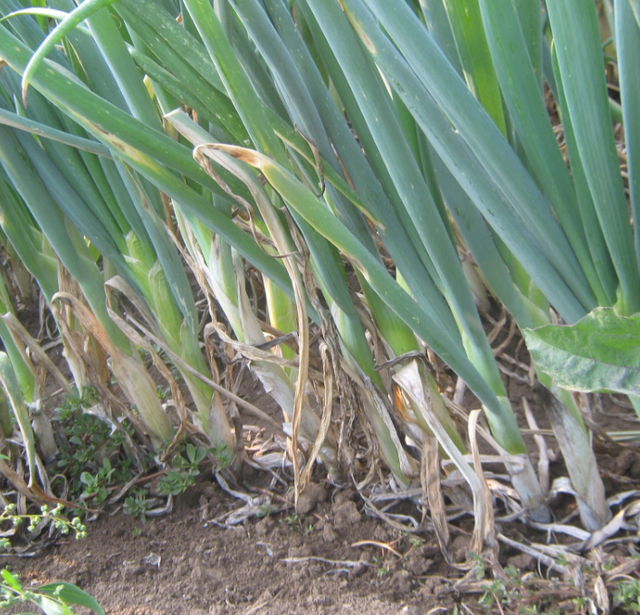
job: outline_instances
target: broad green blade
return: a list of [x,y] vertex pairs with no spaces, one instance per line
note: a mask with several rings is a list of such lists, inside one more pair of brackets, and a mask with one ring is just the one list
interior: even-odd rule
[[[472,295],[464,277],[455,246],[451,243],[448,231],[441,217],[436,204],[415,159],[405,153],[411,149],[403,136],[403,132],[393,108],[385,98],[375,97],[366,92],[360,71],[348,65],[346,54],[334,34],[335,49],[346,73],[377,147],[385,160],[389,174],[399,195],[411,218],[421,241],[433,262],[438,280],[462,331],[472,360],[488,381],[501,394],[502,384],[476,310]],[[326,3],[321,7],[313,0],[309,4],[319,20],[324,19],[323,29],[326,36],[331,37],[334,30],[328,26],[329,19],[342,17],[336,4],[333,17]]]
[[198,118],[207,120],[211,124],[209,129],[215,136],[217,140],[231,142],[232,138],[225,125],[226,116],[223,112],[223,108],[231,106],[227,98],[220,94],[216,94],[217,91],[208,88],[207,93],[210,97],[216,97],[216,104],[212,104],[208,101],[199,99],[192,89],[185,85],[185,77],[184,72],[179,79],[170,72],[155,62],[136,48],[131,47],[129,51],[134,61],[149,77],[188,107],[198,114]]
[[[347,128],[345,122],[322,79],[321,75],[302,40],[290,13],[279,0],[269,0],[265,3],[269,14],[261,10],[257,2],[243,2],[241,7],[237,4],[237,10],[282,91],[290,117],[298,128],[314,145],[337,174],[344,175],[336,154],[336,146],[331,143],[331,131],[339,132],[340,128]],[[356,236],[375,253],[375,243],[361,213],[332,186],[327,185],[328,195],[341,217]]]
[[[187,98],[179,100],[185,104],[192,100],[198,103],[192,107],[195,111],[202,106],[206,113],[213,116],[215,122],[221,125],[224,131],[240,143],[247,143],[249,138],[247,132],[226,95],[211,85],[191,62],[177,51],[150,26],[143,21],[134,13],[124,7],[120,7],[121,14],[128,19],[138,34],[138,38],[160,61],[164,66],[160,66],[145,55],[140,46],[133,48],[130,53],[136,62],[151,69],[149,77],[160,78],[159,83],[166,85],[173,94],[179,94],[183,89],[187,94]],[[163,70],[174,76],[174,80],[166,80]]]
[[[118,163],[120,173],[134,202],[154,250],[157,259],[168,280],[173,300],[186,320],[188,327],[193,331],[197,330],[198,324],[196,310],[190,283],[179,255],[162,221],[151,206],[149,198],[141,183],[134,173],[124,165]],[[159,320],[162,321],[162,306],[157,306],[156,314]]]
[[162,125],[157,111],[143,82],[142,75],[131,58],[113,17],[106,8],[94,13],[87,19],[92,35],[111,71],[126,102],[133,116],[154,129],[161,131]]
[[27,455],[27,459],[29,471],[29,486],[34,485],[37,477],[36,460],[35,439],[29,418],[28,411],[23,398],[21,390],[12,365],[7,354],[0,351],[0,383],[10,403],[23,440]]
[[1,224],[4,232],[8,237],[25,267],[36,280],[45,298],[49,302],[58,289],[58,267],[56,259],[44,254],[42,244],[43,240],[41,232],[34,228],[32,219],[20,197],[12,192],[4,181],[0,181],[0,197],[2,216]]
[[128,340],[107,314],[102,276],[82,240],[73,227],[68,227],[59,209],[33,168],[28,162],[28,158],[9,129],[0,126],[0,161],[18,191],[27,204],[33,216],[66,268],[85,290],[85,294],[93,312],[107,332],[112,342],[122,348],[129,348]]
[[539,369],[548,374],[562,387],[583,392],[612,391],[636,396],[640,395],[640,313],[627,317],[618,315],[613,308],[597,308],[573,326],[548,325],[537,329],[524,331],[528,347]]
[[244,125],[256,146],[282,164],[287,164],[284,148],[272,130],[266,105],[257,95],[247,75],[238,60],[210,3],[205,0],[184,0],[185,5],[194,21],[203,40],[208,53],[222,80],[227,94],[232,101],[241,118]]
[[491,32],[483,30],[479,0],[444,0],[463,70],[463,74],[471,91],[486,110],[502,133],[506,135],[506,127],[500,90],[494,66],[487,41],[491,36]]
[[489,229],[480,213],[443,163],[438,158],[435,162],[436,169],[446,201],[451,204],[450,210],[458,228],[491,289],[498,299],[512,315],[520,327],[534,327],[548,323],[548,315],[530,301],[520,290],[512,279],[512,274],[502,258]]
[[[169,12],[162,8],[153,0],[120,0],[120,4],[114,5],[114,9],[118,10],[123,6],[136,15],[136,18],[147,24],[155,31],[157,36],[167,44],[181,57],[187,59],[192,66],[196,67],[201,76],[212,86],[222,93],[226,93],[225,86],[215,67],[202,44],[198,41],[181,26]],[[198,28],[203,24],[198,20],[194,20]],[[183,0],[182,4],[187,5]]]
[[[571,118],[568,109],[562,81],[558,79],[556,87],[556,99],[561,117],[568,154],[582,222],[593,261],[598,271],[602,285],[606,293],[606,298],[598,298],[601,306],[607,306],[615,303],[618,284],[618,279],[596,210],[576,141]],[[552,60],[553,69],[559,74],[557,55],[554,47],[552,54]]]
[[28,118],[20,116],[12,112],[0,108],[0,123],[5,125],[23,130],[40,137],[51,139],[70,146],[79,149],[101,156],[109,158],[111,157],[109,150],[101,144],[91,140],[73,135],[58,129],[52,128],[46,125]]
[[[381,220],[385,230],[383,239],[394,261],[401,272],[415,299],[422,305],[428,305],[433,317],[441,323],[441,327],[453,333],[460,344],[460,336],[450,310],[433,280],[437,277],[434,267],[396,190],[351,89],[351,85],[334,55],[334,49],[329,45],[314,16],[306,5],[301,5],[341,97],[345,102],[347,114],[359,137],[358,143],[349,135],[345,135],[337,123],[326,123],[330,132],[341,160],[359,193],[366,197],[366,202],[376,218]],[[365,55],[349,24],[336,19],[330,26],[336,37],[345,48],[344,53],[350,60],[360,78],[366,80],[365,88],[372,96],[384,97],[384,88],[377,69],[369,57]],[[362,145],[372,166],[362,157]]]
[[628,256],[635,253],[626,202],[612,129],[605,78],[602,68],[603,59],[595,5],[578,0],[550,0],[547,5],[553,33],[562,83],[578,148],[600,223],[620,281],[619,310],[624,314],[631,314],[640,311],[640,273],[637,260]]
[[462,69],[457,49],[450,22],[448,17],[444,0],[420,0],[420,4],[426,25],[432,36],[457,72],[462,75]]
[[105,218],[94,213],[59,173],[51,161],[30,137],[23,133],[17,133],[17,139],[37,171],[48,191],[59,206],[81,231],[95,243],[100,251],[116,265],[120,265],[120,268],[126,268],[122,259],[122,252],[126,249],[126,245],[117,228],[110,229],[106,222]]
[[[200,168],[193,160],[189,149],[177,143],[163,133],[153,130],[79,84],[54,64],[48,64],[47,70],[43,70],[34,75],[33,84],[45,94],[47,98],[84,126],[86,130],[99,137],[105,131],[121,138],[119,148],[129,145],[148,153],[161,163],[205,186],[217,194],[226,196],[218,184],[205,173]],[[18,73],[25,66],[31,54],[29,49],[0,25],[0,54]],[[228,175],[225,179],[235,194],[250,198],[245,187],[234,178]]]
[[543,36],[542,27],[543,23],[542,6],[542,0],[516,0],[514,4],[518,13],[519,22],[525,41],[532,67],[537,79],[541,93],[543,90]]
[[576,195],[568,170],[561,153],[552,128],[538,76],[535,71],[522,30],[519,26],[519,17],[512,0],[480,0],[484,25],[503,94],[522,147],[540,188],[550,201],[558,218],[599,302],[608,301],[589,253],[583,228],[578,222],[580,217]]
[[[638,25],[639,28],[640,26],[640,0],[628,0],[631,9]],[[616,15],[617,13],[617,8],[616,10]]]

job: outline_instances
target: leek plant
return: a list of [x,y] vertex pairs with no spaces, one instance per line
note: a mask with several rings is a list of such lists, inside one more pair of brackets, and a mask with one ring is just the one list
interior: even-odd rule
[[[547,2],[551,47],[540,28],[541,4],[525,9],[508,2],[422,2],[418,12],[403,4],[395,7],[374,0],[362,2],[343,3],[353,26],[434,150],[435,167],[449,208],[492,289],[514,315],[521,327],[535,327],[550,321],[545,304],[547,300],[566,322],[573,323],[597,305],[615,305],[623,314],[637,311],[637,258],[630,258],[633,242],[614,141],[603,69],[603,58],[593,3]],[[584,524],[592,530],[607,520],[609,514],[583,420],[567,394],[562,394],[567,413],[551,412],[552,424],[559,434],[574,487],[591,509],[582,515]],[[554,136],[545,104],[542,79],[546,56],[548,68],[545,76],[556,98],[563,122],[572,174],[568,170]],[[623,29],[626,46],[637,40],[637,21],[628,18]],[[471,43],[485,55],[480,70],[474,70]],[[631,69],[621,71],[621,82],[629,78],[631,96],[635,90]],[[629,2],[616,3],[616,16],[630,12]],[[460,11],[472,11],[479,19],[462,21]],[[496,104],[495,91],[501,95],[503,104]],[[491,226],[487,231],[479,212]],[[554,389],[547,376],[540,379]],[[452,45],[437,44],[447,39]]]
[[[296,371],[268,361],[252,361],[259,378],[278,383],[275,396],[292,423],[291,434],[316,442],[329,465],[337,461],[335,436],[309,406],[306,391],[309,318],[319,323],[330,314],[339,336],[345,366],[361,385],[361,406],[380,444],[380,452],[399,484],[408,485],[418,477],[418,461],[407,452],[397,428],[435,436],[475,491],[478,515],[484,487],[462,456],[465,445],[445,409],[432,376],[414,360],[428,345],[470,388],[479,399],[522,503],[534,520],[547,521],[550,517],[457,251],[469,249],[489,288],[523,329],[549,324],[555,315],[572,324],[598,305],[615,307],[626,316],[640,309],[639,241],[629,218],[613,133],[594,3],[589,0],[512,1],[508,0],[232,0],[120,0],[116,2],[51,0],[48,15],[62,24],[44,33],[32,15],[12,16],[0,29],[0,56],[5,62],[0,120],[5,125],[0,152],[7,177],[66,268],[79,283],[95,316],[123,355],[136,353],[105,310],[104,274],[118,273],[150,315],[146,323],[183,362],[204,375],[207,367],[198,346],[193,298],[165,225],[171,227],[173,214],[192,260],[242,344],[260,345],[266,338],[247,302],[241,258],[260,271],[288,313],[295,307],[298,348]],[[609,517],[586,426],[572,396],[540,372],[538,379],[562,400],[550,412],[588,530],[600,527]],[[614,26],[626,137],[632,219],[637,216],[637,76],[630,62],[640,43],[635,1],[616,0]],[[189,369],[184,374],[210,440],[230,442],[224,409]],[[546,106],[545,91],[555,99],[563,123],[568,161],[557,143]],[[327,306],[313,303],[300,271],[310,268]],[[375,366],[388,359],[412,363],[390,378]],[[171,434],[167,420],[154,418],[155,410],[144,418],[163,439]],[[391,402],[398,385],[404,394],[404,423]],[[345,261],[355,270],[360,297],[347,284]],[[23,8],[16,0],[0,0],[3,15]],[[39,198],[54,212],[55,224],[48,224]],[[273,302],[271,324],[277,327],[278,308]],[[383,350],[373,348],[370,340],[383,340]],[[82,258],[69,259],[72,244]]]
[[[133,290],[146,306],[142,314],[152,313],[145,324],[194,370],[206,376],[210,373],[198,344],[196,310],[187,278],[173,243],[163,227],[164,208],[159,194],[122,163],[112,161],[107,149],[96,152],[95,141],[91,152],[86,148],[76,151],[56,140],[44,139],[43,144],[44,154],[34,140],[23,135],[21,144],[50,193],[84,235],[109,263],[104,268],[104,275],[118,274],[127,283],[110,285]],[[198,411],[195,421],[215,445],[233,446],[232,437],[226,416],[217,403],[212,406],[213,391],[189,371],[182,371]],[[149,383],[145,389],[131,383],[132,393],[137,396],[136,405],[151,407],[145,419],[155,438],[166,440],[173,432],[155,395],[155,389],[148,376],[141,376],[141,381]],[[8,117],[29,114],[32,122],[45,121],[48,126],[62,127],[66,122],[45,100],[30,95],[28,108],[23,110],[16,101],[14,113],[6,112]],[[106,70],[106,61],[98,52],[98,47],[89,40],[77,40],[75,48],[85,69],[91,73],[93,79],[114,80]],[[17,82],[8,77],[6,81],[6,99],[17,101]],[[153,108],[146,116],[161,126]],[[118,331],[122,347],[130,346]],[[114,87],[110,95],[118,99],[119,90]],[[152,104],[141,82],[147,101]],[[134,392],[136,388],[149,398]],[[101,310],[106,311],[103,299]],[[85,138],[76,134],[76,139]]]
[[[397,110],[372,62],[362,52],[352,31],[347,31],[350,48],[364,63],[362,72],[376,92],[375,105],[367,108],[363,100],[354,100],[347,81],[356,75],[343,73],[336,58],[326,51],[325,64],[334,69],[335,94],[340,94],[372,162],[365,157],[309,54],[299,54],[305,64],[297,67],[287,46],[301,48],[302,40],[289,14],[275,1],[268,16],[255,2],[233,7],[244,19],[233,18],[236,29],[243,23],[255,24],[248,30],[273,74],[283,102],[270,108],[253,87],[210,6],[204,2],[186,2],[195,32],[201,36],[207,54],[189,31],[178,26],[169,13],[150,2],[121,2],[113,6],[131,31],[134,59],[151,70],[158,100],[165,103],[184,92],[209,121],[208,129],[226,140],[252,144],[275,159],[288,185],[276,187],[309,246],[317,276],[331,305],[344,347],[366,378],[379,388],[381,384],[345,284],[336,249],[346,254],[355,265],[372,308],[376,294],[380,299],[377,310],[388,308],[459,373],[483,401],[500,444],[518,463],[511,465],[514,480],[526,505],[539,520],[548,518],[541,493],[462,271],[447,219],[435,201],[420,168],[411,163],[408,174],[397,165],[388,170],[385,157],[396,159],[405,139],[397,151],[389,150],[390,134],[369,129],[374,113],[383,111],[398,128]],[[203,188],[226,196],[187,161],[182,149],[138,118],[137,122],[103,98],[67,80],[62,89],[56,64],[48,64],[47,70],[31,71],[31,84],[78,121],[120,158],[169,195],[181,208],[208,225],[290,293],[291,287],[282,268],[255,253],[223,213],[206,215]],[[370,417],[382,442],[387,441],[385,460],[404,459],[395,475],[416,475],[394,431],[387,409],[375,404],[375,397],[369,401]],[[318,183],[316,157],[323,158],[321,175],[330,178],[320,220],[296,207],[288,192],[303,190],[306,207],[317,209],[308,185]],[[396,261],[411,296],[387,273],[368,224],[378,224],[377,237]],[[0,52],[19,73],[26,69],[31,52],[15,39]],[[229,99],[224,117],[201,99],[215,90]],[[177,53],[187,47],[203,62],[197,75]],[[236,195],[248,194],[227,174],[223,184]],[[163,164],[190,177],[191,185],[179,183]],[[269,26],[269,41],[259,38],[270,18],[280,26],[280,32]],[[287,179],[288,167],[307,184],[298,185]],[[431,209],[429,216],[419,213],[419,194]],[[322,104],[317,112],[309,103],[312,93]],[[348,26],[342,13],[334,13],[342,30]],[[303,135],[302,146],[293,126],[299,124]],[[100,42],[103,51],[112,40],[104,38]],[[295,271],[289,267],[289,276],[295,280]],[[120,83],[134,89],[123,77]],[[281,117],[283,106],[289,118]]]

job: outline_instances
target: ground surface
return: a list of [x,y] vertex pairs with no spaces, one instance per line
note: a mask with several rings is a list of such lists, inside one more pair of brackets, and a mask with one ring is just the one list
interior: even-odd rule
[[[499,564],[516,568],[520,579],[539,572],[544,583],[531,586],[532,595],[521,589],[510,598],[506,592],[495,594],[504,604],[487,609],[480,604],[486,589],[455,586],[465,572],[444,562],[434,533],[425,530],[409,536],[378,519],[367,516],[363,500],[350,487],[329,485],[320,467],[314,479],[318,488],[304,512],[297,514],[292,507],[260,518],[252,517],[230,528],[221,524],[229,513],[244,506],[245,502],[222,491],[209,470],[200,474],[197,485],[175,499],[172,513],[148,518],[145,523],[123,514],[120,506],[113,506],[88,525],[88,537],[80,541],[58,536],[48,541],[40,540],[32,557],[1,557],[0,564],[18,573],[27,587],[59,580],[74,583],[94,596],[109,614],[126,615],[266,615],[350,613],[368,615],[451,613],[586,613],[584,602],[574,608],[571,601],[581,594],[565,583],[543,580],[547,572],[530,557],[501,544]],[[637,446],[620,447],[598,436],[594,443],[608,495],[640,488],[640,457]],[[516,337],[509,345],[509,355],[500,358],[508,391],[522,428],[527,426],[521,412],[523,397],[528,397],[541,429],[549,429],[543,412],[537,407],[527,380],[528,355]],[[638,429],[635,414],[620,401],[605,400],[605,404],[592,403],[594,424],[608,431]],[[242,476],[235,490],[259,496],[259,487],[281,494],[271,501],[277,506],[284,506],[282,496],[288,496],[281,483],[269,485],[270,474],[253,472]],[[498,531],[521,543],[567,540],[561,536],[547,536],[519,522],[499,523]],[[633,533],[626,531],[616,537],[626,542],[607,544],[599,555],[614,567],[634,556]],[[451,523],[454,559],[461,564],[467,556],[472,520],[468,515]],[[241,393],[280,420],[273,403],[256,383],[246,382]],[[551,503],[559,520],[576,507],[569,496]],[[417,504],[405,502],[389,510],[422,518]],[[550,467],[551,478],[567,474],[559,454]],[[469,392],[462,401],[465,408],[477,407],[477,402]],[[527,441],[535,462],[536,450],[529,435]],[[589,580],[583,597],[589,597],[594,585]],[[553,437],[547,437],[548,446],[557,451]],[[626,571],[631,579],[636,572],[633,567]]]
[[[119,512],[104,514],[88,526],[88,537],[80,541],[61,536],[30,558],[7,557],[0,562],[19,574],[27,587],[59,580],[74,583],[94,596],[109,614],[128,615],[265,615],[351,613],[371,615],[451,613],[488,613],[478,602],[484,592],[456,591],[454,584],[464,573],[443,561],[434,535],[426,532],[411,537],[403,534],[381,521],[365,517],[358,494],[348,489],[317,490],[313,512],[298,515],[291,509],[259,519],[251,518],[234,527],[221,527],[214,522],[245,503],[228,495],[210,478],[206,477],[175,500],[173,513],[141,522]],[[522,576],[537,569],[535,561],[503,546],[499,563],[516,567]],[[543,542],[545,537],[520,524],[499,525],[499,530],[517,540]],[[464,561],[469,543],[464,528],[470,529],[470,522],[458,522],[453,544],[457,561]],[[558,598],[534,613],[547,613],[578,595],[565,585],[554,586]],[[626,547],[606,549],[616,564],[630,555]],[[505,612],[526,614],[513,605]],[[569,613],[571,608],[556,612]]]
[[[109,613],[136,615],[220,614],[353,613],[425,613],[436,606],[452,607],[455,597],[445,579],[459,575],[438,559],[438,547],[434,540],[411,544],[406,537],[394,543],[395,534],[378,521],[362,517],[350,491],[334,492],[334,501],[320,502],[313,514],[295,517],[293,511],[246,522],[234,528],[222,528],[205,522],[238,504],[212,484],[200,483],[179,499],[174,513],[163,518],[149,519],[143,524],[119,513],[112,517],[104,516],[90,526],[88,539],[59,541],[34,559],[12,558],[5,562],[21,575],[26,585],[61,580],[72,582],[94,595]],[[402,558],[374,545],[350,546],[360,541],[391,542]]]

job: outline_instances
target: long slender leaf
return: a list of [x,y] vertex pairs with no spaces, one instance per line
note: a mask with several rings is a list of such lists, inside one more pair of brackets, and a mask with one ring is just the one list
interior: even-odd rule
[[602,62],[602,54],[595,5],[582,3],[578,0],[550,0],[547,4],[557,52],[560,73],[579,152],[598,216],[620,283],[619,310],[624,314],[630,314],[640,311],[640,273],[637,260],[628,258],[634,251],[633,240],[628,220],[628,214],[613,134],[610,127],[611,119]]
[[61,130],[55,129],[41,123],[19,115],[10,111],[0,109],[0,123],[5,125],[23,130],[40,137],[51,139],[70,146],[79,149],[101,156],[111,158],[109,150],[101,144],[94,141],[73,135]]
[[[594,306],[595,300],[564,236],[550,210],[549,206],[514,153],[423,28],[410,12],[401,21],[375,0],[368,0],[379,14],[388,18],[387,28],[393,27],[393,36],[411,61],[411,69],[382,33],[361,4],[347,0],[344,5],[358,9],[357,16],[350,12],[350,16],[357,24],[388,78],[407,105],[437,152],[492,226],[567,320],[574,321],[585,314],[585,306]],[[425,67],[424,54],[419,59],[414,51],[419,48],[429,50],[428,72]],[[438,105],[422,84],[427,84],[442,106]],[[477,148],[477,159],[468,146]],[[517,217],[512,207],[518,205]],[[546,254],[550,254],[553,264],[547,259]],[[399,6],[397,12],[405,12]],[[457,128],[452,130],[451,121]]]
[[[640,7],[640,2],[633,0],[615,2],[616,29],[619,71],[625,132],[625,140],[628,164],[630,200],[634,227],[634,243],[636,255],[636,261],[640,264],[640,233],[638,227],[640,223],[640,120],[634,110],[639,108],[640,102],[640,75],[633,59],[640,57],[640,23],[637,12]],[[631,11],[635,13],[636,20],[632,19]]]
[[26,92],[34,74],[38,69],[50,51],[65,35],[92,14],[102,7],[112,3],[116,0],[87,0],[66,16],[66,18],[58,24],[46,38],[33,55],[25,69],[22,79],[22,95],[23,101],[26,105]]
[[0,383],[11,405],[16,420],[21,433],[26,450],[29,472],[29,486],[35,485],[37,473],[36,466],[36,461],[35,438],[29,418],[27,407],[25,405],[21,389],[14,370],[8,356],[5,352],[0,352]]
[[489,43],[504,97],[528,160],[542,191],[550,200],[570,243],[599,302],[611,301],[601,283],[588,250],[583,225],[575,223],[580,217],[575,190],[552,129],[542,92],[530,57],[522,30],[512,25],[519,22],[518,14],[511,0],[499,0],[493,1],[479,0]]

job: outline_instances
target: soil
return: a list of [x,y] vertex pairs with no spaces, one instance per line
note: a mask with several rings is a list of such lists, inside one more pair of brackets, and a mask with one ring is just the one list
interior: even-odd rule
[[[88,524],[88,538],[78,540],[60,535],[31,557],[5,557],[0,562],[20,576],[26,588],[56,581],[71,582],[93,595],[110,615],[261,615],[353,613],[389,615],[463,612],[477,614],[488,612],[478,602],[484,592],[456,592],[455,584],[465,572],[444,562],[435,535],[424,530],[410,536],[377,519],[366,516],[363,502],[354,490],[329,485],[319,473],[299,502],[299,513],[285,502],[283,511],[247,519],[238,525],[225,526],[223,520],[246,503],[225,493],[210,473],[174,501],[173,512],[160,517],[148,517],[146,523],[123,514],[119,507]],[[610,483],[619,493],[621,480],[627,488],[640,487],[640,480],[629,476],[632,464],[639,465],[637,455],[626,450],[611,456],[605,473],[621,479]],[[473,521],[468,517],[452,524],[455,561],[465,561]],[[521,575],[537,569],[534,559],[502,545],[499,564],[515,566]],[[545,542],[545,536],[520,523],[502,524],[499,531],[519,541]],[[256,472],[234,487],[241,492],[257,494],[256,485],[265,484],[265,475]],[[617,564],[629,558],[629,548],[613,547],[605,551]],[[399,504],[391,512],[409,512],[419,518],[416,505]],[[578,595],[565,585],[558,597],[567,600]],[[285,498],[275,498],[273,503],[282,504]],[[566,510],[572,502],[559,503]]]
[[[174,512],[163,518],[149,519],[144,524],[120,513],[100,517],[89,529],[88,538],[81,540],[59,540],[35,559],[13,558],[5,560],[22,578],[26,586],[58,580],[74,583],[94,596],[109,613],[125,615],[239,614],[358,613],[425,613],[436,607],[452,608],[455,598],[446,579],[460,575],[440,560],[438,544],[433,540],[412,542],[375,520],[362,517],[352,491],[334,491],[332,501],[319,502],[312,514],[295,516],[294,510],[249,521],[235,527],[220,527],[207,521],[238,505],[215,485],[202,482],[179,498]],[[402,557],[374,545],[352,546],[362,540],[390,544]]]
[[[409,535],[368,514],[361,497],[349,487],[330,485],[319,467],[309,491],[303,495],[296,512],[282,483],[271,483],[268,472],[245,472],[233,490],[255,496],[268,489],[278,513],[264,509],[265,516],[248,518],[236,525],[224,525],[230,514],[246,504],[221,488],[210,471],[199,475],[197,484],[175,499],[172,512],[142,521],[123,514],[121,506],[113,508],[87,523],[88,537],[79,541],[61,535],[41,542],[29,557],[4,556],[0,564],[19,574],[26,588],[56,581],[72,582],[95,597],[107,613],[122,615],[263,615],[352,613],[367,614],[489,613],[479,602],[487,589],[477,586],[461,590],[455,585],[467,572],[444,561],[434,533],[425,530]],[[598,458],[609,495],[640,488],[640,456],[635,448],[621,448],[598,439]],[[528,356],[516,337],[508,346],[508,352],[519,364],[501,358],[510,399],[520,414],[522,397],[528,397],[541,429],[548,429],[543,412],[536,407],[527,378]],[[637,429],[635,414],[620,401],[606,400],[603,410],[596,402],[592,404],[596,424],[607,430]],[[468,515],[451,523],[454,556],[457,564],[466,561],[473,521]],[[521,576],[537,571],[537,561],[501,544],[499,564],[515,566]],[[500,524],[499,531],[517,541],[545,543],[547,537],[520,522]],[[538,613],[549,612],[580,594],[559,579],[555,596]],[[243,396],[274,414],[278,411],[255,382],[243,385]],[[634,553],[632,542],[606,547],[602,555],[618,565]],[[411,515],[420,522],[421,514],[416,503],[400,502],[388,511]],[[576,507],[573,500],[554,501],[553,509],[560,519]],[[551,478],[566,474],[560,456],[551,465]],[[452,395],[454,383],[450,373],[441,373],[442,386]],[[465,408],[479,407],[469,391],[462,402]],[[528,442],[535,461],[535,448],[529,436]],[[495,344],[506,336],[505,327]],[[523,416],[518,416],[522,428],[526,425]]]

